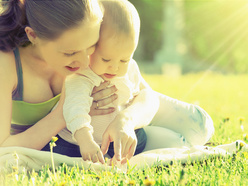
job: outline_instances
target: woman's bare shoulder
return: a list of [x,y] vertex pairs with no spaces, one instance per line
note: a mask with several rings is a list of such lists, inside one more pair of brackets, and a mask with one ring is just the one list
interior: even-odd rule
[[4,70],[2,71],[11,70],[15,70],[16,66],[15,68],[15,59],[14,54],[11,50],[11,52],[4,52],[0,51],[0,64],[1,68],[0,69]]

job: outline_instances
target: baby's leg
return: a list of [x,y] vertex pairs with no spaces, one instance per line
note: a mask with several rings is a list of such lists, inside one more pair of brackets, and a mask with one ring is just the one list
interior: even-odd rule
[[159,97],[160,102],[160,106],[157,113],[153,119],[151,125],[152,126],[162,127],[170,130],[180,134],[186,138],[187,142],[191,145],[203,145],[210,139],[214,132],[213,122],[211,118],[203,109],[198,106],[190,104],[177,100],[156,92]]
[[145,127],[144,127],[147,137],[147,142],[144,150],[142,151],[145,151],[162,148],[173,148],[190,147],[190,146],[186,140],[185,137],[180,134],[168,129],[160,127],[154,126],[147,126]]

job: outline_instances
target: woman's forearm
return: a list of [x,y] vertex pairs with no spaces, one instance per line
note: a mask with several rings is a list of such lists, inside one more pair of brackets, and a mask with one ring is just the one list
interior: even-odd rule
[[39,150],[43,148],[51,139],[51,137],[57,135],[57,133],[61,130],[66,126],[62,114],[62,112],[57,109],[55,109],[49,114],[34,125],[25,131],[21,133],[14,135],[9,136],[1,145],[2,147],[11,146],[18,146],[30,148]]
[[134,99],[130,106],[119,113],[128,120],[131,121],[134,126],[135,129],[144,127],[145,126],[149,125],[151,121],[157,112],[157,111],[159,107],[159,100],[157,96],[152,89],[148,88],[145,88],[140,91],[140,92]]

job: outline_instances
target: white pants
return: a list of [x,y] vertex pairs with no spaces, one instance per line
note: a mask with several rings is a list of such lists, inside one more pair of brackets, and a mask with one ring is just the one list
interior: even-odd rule
[[177,100],[156,92],[159,97],[160,101],[160,105],[159,109],[157,113],[153,119],[150,125],[144,128],[146,132],[147,136],[147,143],[144,151],[161,148],[167,148],[188,146],[189,147],[195,145],[203,145],[210,139],[214,132],[213,122],[210,116],[203,109],[198,106],[180,101]]

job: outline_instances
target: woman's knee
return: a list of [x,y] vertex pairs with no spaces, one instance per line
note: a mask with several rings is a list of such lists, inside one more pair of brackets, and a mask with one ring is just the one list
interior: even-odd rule
[[147,136],[147,142],[146,146],[144,150],[145,151],[162,148],[179,148],[187,146],[188,147],[191,145],[189,144],[184,136],[169,129],[163,128],[164,127],[152,126],[148,126],[144,128]]
[[214,126],[213,122],[211,118],[207,113],[207,112],[200,107],[199,106],[195,106],[196,111],[195,115],[196,115],[197,120],[193,118],[192,119],[195,123],[195,124],[190,126],[183,135],[185,136],[188,142],[192,145],[203,145],[213,136],[214,132]]

